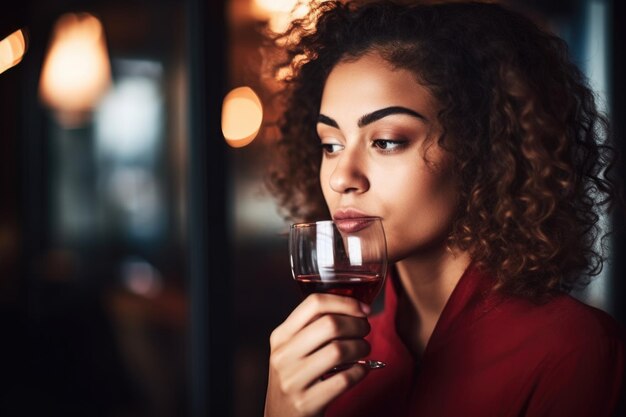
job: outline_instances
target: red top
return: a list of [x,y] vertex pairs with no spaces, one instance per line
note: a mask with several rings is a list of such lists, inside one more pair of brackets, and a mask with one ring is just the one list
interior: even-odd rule
[[536,304],[520,298],[503,296],[489,291],[494,280],[471,266],[461,278],[447,302],[421,358],[414,358],[396,333],[395,320],[399,283],[396,277],[387,280],[384,311],[370,319],[372,330],[368,338],[372,347],[370,358],[386,362],[386,368],[371,371],[367,377],[332,403],[325,417],[405,417],[460,417],[485,416],[512,417],[565,416],[570,417],[611,416],[616,408],[624,377],[626,350],[624,333],[615,320],[601,310],[588,306],[565,294],[556,296],[544,304]]

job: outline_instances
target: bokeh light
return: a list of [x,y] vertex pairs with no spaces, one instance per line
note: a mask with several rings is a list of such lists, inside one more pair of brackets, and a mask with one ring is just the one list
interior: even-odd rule
[[40,98],[60,116],[60,122],[64,124],[80,124],[86,113],[92,110],[108,89],[111,83],[111,72],[104,33],[102,25],[98,19],[90,14],[82,13],[78,14],[67,14],[60,17],[55,26],[50,48],[44,62],[40,82]]
[[22,59],[25,53],[27,45],[23,32],[21,29],[12,33],[1,41],[0,42],[0,74],[19,63]]
[[256,93],[249,87],[240,87],[234,89],[225,96],[222,109],[222,132],[227,143],[231,146],[237,148],[245,146],[252,142],[257,135],[262,123],[263,115],[263,110],[261,102]]
[[255,5],[260,8],[270,13],[281,12],[287,13],[293,10],[299,0],[255,0]]

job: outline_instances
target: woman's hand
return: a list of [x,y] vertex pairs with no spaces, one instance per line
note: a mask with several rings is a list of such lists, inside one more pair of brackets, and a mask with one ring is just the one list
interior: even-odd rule
[[279,327],[274,330],[270,338],[271,352],[268,385],[265,408],[265,417],[309,417],[321,415],[330,402],[364,377],[367,372],[363,366],[357,365],[336,373],[322,380],[320,378],[335,366],[359,360],[369,354],[370,346],[363,338],[369,333],[370,328],[366,318],[369,307],[352,298],[329,294],[312,294],[303,301]]

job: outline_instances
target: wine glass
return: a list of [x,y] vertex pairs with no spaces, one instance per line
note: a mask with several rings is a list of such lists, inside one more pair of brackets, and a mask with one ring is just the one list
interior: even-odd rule
[[[381,219],[373,217],[355,218],[334,221],[328,220],[306,223],[298,223],[291,225],[289,236],[289,248],[291,268],[293,277],[305,296],[314,293],[327,293],[353,297],[366,304],[371,304],[383,286],[387,268],[387,251],[385,237]],[[332,369],[330,373],[340,371],[358,363],[372,369],[385,367],[384,362],[373,360],[361,360],[356,362],[341,365]]]

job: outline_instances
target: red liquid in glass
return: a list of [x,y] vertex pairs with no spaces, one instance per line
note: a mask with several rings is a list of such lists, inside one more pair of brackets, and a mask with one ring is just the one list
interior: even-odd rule
[[302,292],[306,295],[313,293],[328,293],[352,297],[367,304],[371,304],[381,288],[383,281],[382,275],[376,273],[364,272],[350,273],[335,273],[332,279],[328,279],[322,280],[318,274],[306,275],[297,275],[296,280]]

